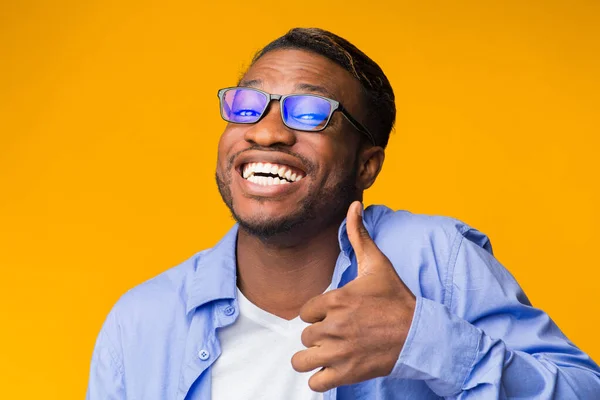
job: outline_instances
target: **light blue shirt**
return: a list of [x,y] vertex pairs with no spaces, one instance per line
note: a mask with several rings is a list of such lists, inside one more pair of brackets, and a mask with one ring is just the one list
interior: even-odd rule
[[[365,225],[378,246],[391,261],[400,277],[416,296],[416,308],[407,339],[395,366],[389,376],[331,390],[324,394],[325,400],[342,399],[435,399],[441,397],[460,399],[526,398],[531,399],[600,399],[600,368],[564,336],[546,313],[533,307],[513,277],[493,256],[488,237],[455,219],[418,215],[403,211],[394,212],[384,206],[370,206],[364,213]],[[98,337],[92,360],[87,399],[194,400],[210,398],[211,367],[221,353],[217,329],[235,323],[238,313],[236,294],[236,245],[237,229],[236,225],[214,248],[198,253],[187,261],[126,293],[111,310]],[[356,262],[343,222],[339,230],[340,251],[332,279],[332,287],[341,287],[356,277]],[[248,368],[260,368],[261,359],[256,359]]]

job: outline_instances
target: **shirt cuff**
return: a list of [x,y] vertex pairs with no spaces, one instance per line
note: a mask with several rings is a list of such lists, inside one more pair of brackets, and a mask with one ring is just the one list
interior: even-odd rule
[[483,335],[482,331],[468,322],[452,314],[446,306],[425,298],[417,297],[413,320],[406,340],[397,362],[390,375],[399,379],[407,379],[424,380],[431,389],[439,396],[452,396],[462,391],[463,384],[470,373],[478,351],[479,343]]

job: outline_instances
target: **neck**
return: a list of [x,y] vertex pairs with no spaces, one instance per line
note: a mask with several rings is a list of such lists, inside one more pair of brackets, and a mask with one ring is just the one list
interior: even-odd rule
[[242,229],[238,231],[237,246],[237,285],[247,299],[262,309],[270,313],[289,320],[297,317],[302,306],[310,299],[324,292],[330,284],[337,259],[340,251],[337,236],[339,224],[332,224],[327,229],[303,235],[294,235],[295,239],[291,242],[289,234],[286,239],[274,238],[266,240],[251,235]]

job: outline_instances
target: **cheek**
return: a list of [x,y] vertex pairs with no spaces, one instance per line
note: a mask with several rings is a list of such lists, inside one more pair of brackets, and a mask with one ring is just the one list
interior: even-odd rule
[[353,167],[356,159],[355,144],[353,140],[346,136],[337,137],[331,139],[321,148],[322,159],[329,160],[329,163],[335,168],[335,172],[343,173],[345,171]]
[[352,142],[335,137],[322,137],[316,140],[311,140],[310,149],[311,159],[317,161],[317,165],[318,171],[316,175],[321,182],[321,186],[329,188],[335,187],[352,172],[355,167],[356,159],[356,155],[352,150]]
[[227,157],[228,150],[231,146],[226,135],[226,133],[223,133],[220,138],[218,143],[217,156],[218,157],[217,162],[217,166],[221,166],[226,159]]
[[218,147],[218,154],[217,165],[219,169],[224,169],[227,167],[229,160],[233,154],[240,151],[244,141],[242,140],[243,134],[236,130],[228,127],[224,131],[221,136],[219,140]]

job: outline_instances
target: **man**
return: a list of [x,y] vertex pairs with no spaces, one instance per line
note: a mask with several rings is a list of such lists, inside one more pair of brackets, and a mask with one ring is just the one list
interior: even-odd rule
[[463,399],[527,398],[538,399],[600,399],[600,368],[569,341],[543,311],[533,308],[511,275],[494,259],[487,237],[457,220],[396,212],[379,205],[362,210],[362,192],[373,184],[383,164],[386,144],[395,119],[394,92],[380,67],[343,38],[319,29],[294,29],[259,52],[237,87],[219,90],[221,116],[229,122],[220,140],[216,176],[220,193],[238,223],[216,246],[126,293],[111,311],[99,335],[93,358],[87,399],[433,399],[441,397]]

